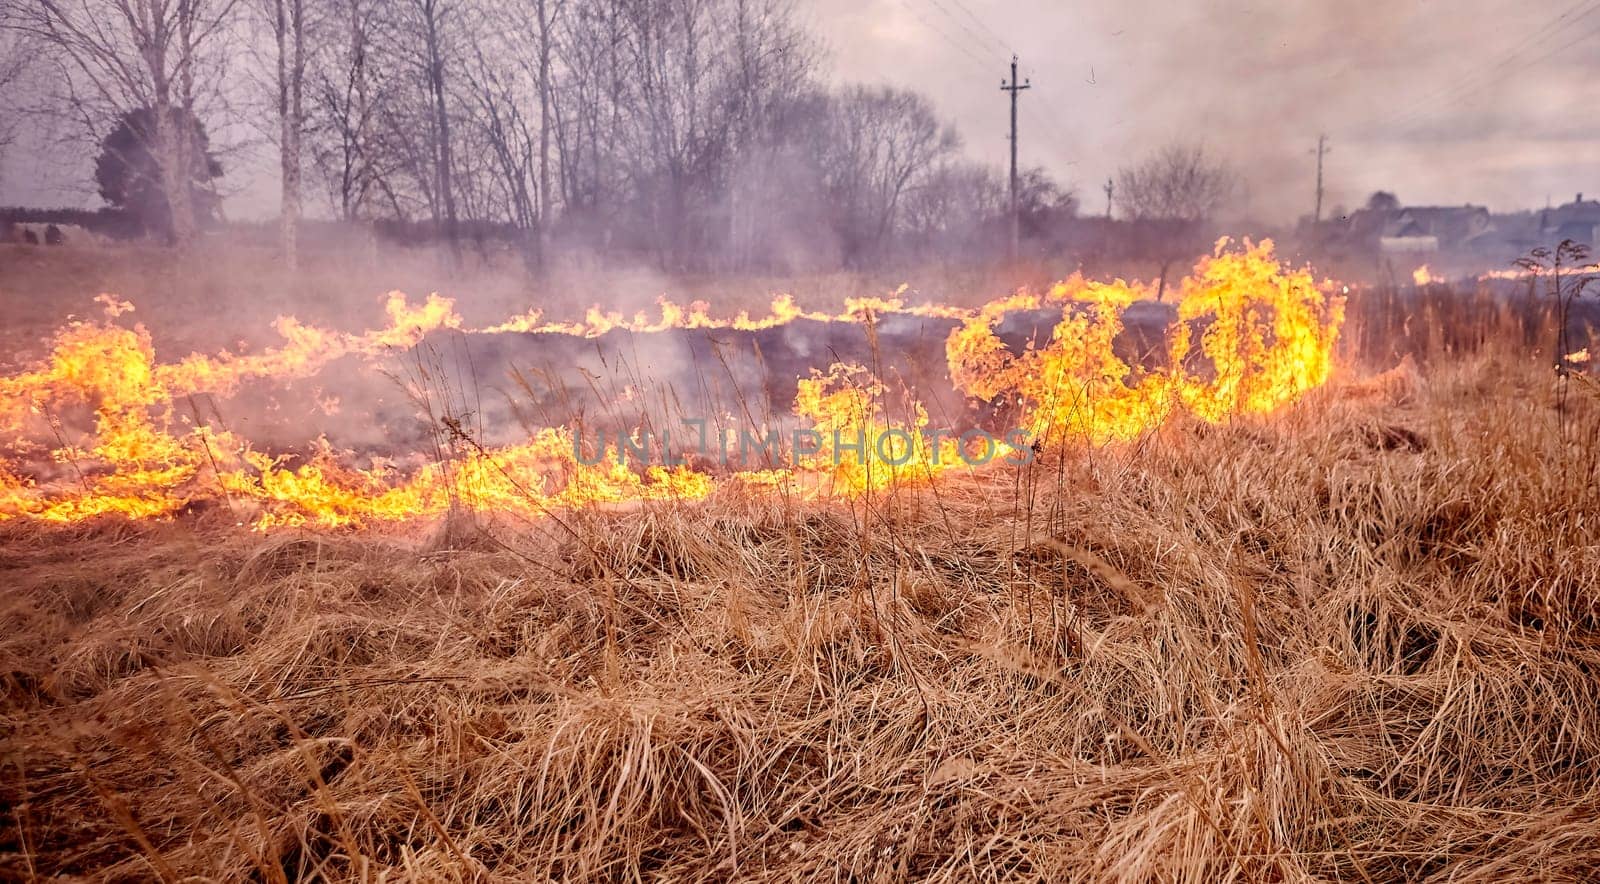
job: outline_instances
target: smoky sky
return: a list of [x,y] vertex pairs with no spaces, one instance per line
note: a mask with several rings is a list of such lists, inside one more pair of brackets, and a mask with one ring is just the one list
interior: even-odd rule
[[[1406,204],[1483,204],[1504,212],[1568,201],[1579,191],[1600,196],[1600,0],[1208,0],[1199,3],[1146,0],[802,0],[799,12],[822,44],[821,74],[829,83],[887,83],[923,90],[959,132],[968,156],[999,166],[1007,162],[1007,99],[999,87],[1014,51],[1032,88],[1021,94],[1020,162],[1043,167],[1076,190],[1085,213],[1104,211],[1103,183],[1122,166],[1166,143],[1197,142],[1235,168],[1245,187],[1236,215],[1268,223],[1285,223],[1312,210],[1317,135],[1327,134],[1324,211],[1359,205],[1374,189],[1394,190]],[[97,205],[86,179],[89,162],[60,155],[44,133],[25,133],[0,174],[0,203]],[[234,218],[260,218],[277,212],[275,158],[264,144],[228,157],[226,212]]]
[[1198,142],[1234,166],[1247,186],[1243,213],[1267,221],[1284,222],[1313,209],[1316,136],[1326,132],[1331,150],[1325,161],[1325,208],[1359,205],[1375,189],[1393,190],[1408,204],[1479,203],[1502,212],[1569,200],[1578,190],[1600,196],[1600,2],[1561,0],[1233,0],[1182,3],[1142,0],[816,0],[814,25],[831,52],[833,75],[844,81],[882,79],[925,90],[959,127],[970,155],[996,163],[1006,162],[1007,97],[999,88],[1014,51],[1033,87],[1020,96],[1020,162],[1047,168],[1075,186],[1086,212],[1104,211],[1103,184],[1121,165],[1166,142]]

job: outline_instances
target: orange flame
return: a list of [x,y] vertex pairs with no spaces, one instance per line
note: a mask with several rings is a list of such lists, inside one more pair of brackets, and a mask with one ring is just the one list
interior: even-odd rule
[[[414,307],[397,291],[386,298],[387,325],[361,335],[327,331],[284,316],[274,324],[284,344],[256,354],[192,354],[175,362],[159,363],[147,329],[116,323],[133,305],[104,295],[105,320],[71,322],[57,332],[50,358],[0,381],[0,519],[75,522],[112,512],[130,518],[168,517],[194,505],[223,505],[260,528],[300,525],[344,527],[440,516],[462,507],[538,518],[555,509],[632,501],[701,499],[725,482],[755,489],[788,487],[809,495],[858,494],[902,482],[924,482],[952,469],[971,469],[960,440],[929,435],[928,412],[919,401],[892,397],[886,383],[858,365],[834,365],[799,381],[794,412],[815,431],[817,444],[785,466],[717,476],[685,466],[646,465],[629,459],[581,463],[571,427],[544,427],[520,444],[486,449],[452,425],[432,462],[407,467],[383,460],[361,469],[325,439],[298,466],[180,412],[179,403],[197,391],[226,398],[248,380],[310,378],[334,360],[350,356],[371,359],[416,345],[431,331],[462,328],[451,300],[433,294]],[[974,309],[905,303],[903,289],[886,298],[850,299],[839,313],[804,310],[788,295],[775,296],[766,316],[715,317],[703,301],[683,306],[661,298],[656,315],[625,316],[596,307],[578,322],[545,321],[538,310],[468,334],[516,332],[594,337],[618,328],[646,335],[676,329],[762,330],[802,320],[865,324],[894,313],[958,321],[945,344],[950,380],[965,395],[1014,405],[1021,427],[1049,446],[1071,438],[1102,445],[1152,431],[1179,410],[1208,421],[1273,410],[1328,379],[1344,301],[1323,295],[1306,271],[1290,271],[1275,259],[1270,241],[1230,250],[1225,239],[1179,288],[1178,320],[1168,332],[1163,365],[1141,369],[1116,352],[1128,305],[1154,296],[1150,286],[1126,282],[1096,283],[1075,275],[1042,293],[1018,292]],[[994,330],[1011,311],[1057,308],[1062,316],[1047,343],[1013,354]],[[990,462],[1026,452],[1000,443],[979,459]],[[93,426],[85,433],[68,430],[85,420]]]
[[[1268,412],[1325,382],[1332,369],[1333,348],[1343,317],[1343,299],[1328,299],[1305,271],[1289,272],[1274,259],[1270,241],[1228,253],[1224,239],[1179,290],[1178,323],[1169,336],[1166,369],[1138,373],[1115,352],[1114,343],[1123,330],[1122,307],[1138,299],[1140,292],[1122,282],[1093,288],[1067,311],[1046,345],[1013,357],[992,330],[997,317],[983,311],[951,334],[947,346],[951,378],[960,390],[984,400],[1013,395],[1025,408],[1027,426],[1034,437],[1053,442],[1076,438],[1098,444],[1134,438],[1160,425],[1178,407],[1208,421],[1222,421],[1232,414]],[[1201,325],[1200,352],[1206,364],[1191,369],[1193,328]]]
[[[1492,270],[1479,275],[1479,281],[1525,281],[1536,275],[1531,269],[1517,268]],[[1579,276],[1600,274],[1600,262],[1582,266],[1563,268],[1562,273],[1568,276]]]

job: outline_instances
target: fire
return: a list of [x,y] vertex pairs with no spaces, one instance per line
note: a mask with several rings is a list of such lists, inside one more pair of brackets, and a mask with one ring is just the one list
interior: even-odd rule
[[[1013,397],[1021,403],[1031,435],[1050,443],[1079,438],[1096,445],[1134,438],[1159,426],[1178,407],[1214,423],[1234,414],[1265,413],[1324,383],[1331,372],[1333,348],[1343,317],[1343,299],[1328,299],[1305,271],[1288,271],[1275,260],[1270,241],[1229,253],[1225,239],[1180,288],[1177,324],[1169,336],[1165,369],[1138,372],[1116,353],[1114,343],[1122,332],[1124,307],[1138,298],[1140,292],[1124,283],[1095,287],[1088,297],[1072,296],[1047,345],[1013,357],[992,330],[998,316],[982,311],[951,334],[947,347],[951,378],[959,389],[981,399]],[[1200,360],[1193,359],[1193,334],[1200,327]]]
[[238,499],[271,505],[257,521],[258,527],[312,524],[327,527],[355,526],[375,521],[399,521],[440,516],[458,507],[513,513],[524,518],[538,518],[554,509],[640,500],[699,499],[711,493],[711,477],[682,468],[648,467],[642,475],[625,464],[612,462],[590,465],[577,464],[570,430],[547,427],[527,443],[495,451],[469,448],[453,458],[429,464],[406,477],[389,468],[362,470],[341,467],[337,453],[324,442],[311,462],[292,470],[280,468],[271,457],[248,451],[245,456],[254,470],[225,473],[223,482]]
[[[104,295],[102,320],[70,322],[56,333],[49,358],[0,379],[0,519],[74,522],[106,514],[161,519],[196,507],[225,507],[241,521],[263,529],[301,525],[337,528],[438,517],[459,509],[496,511],[534,520],[559,509],[638,501],[703,499],[727,483],[755,490],[787,488],[809,496],[854,495],[992,462],[1021,462],[1027,439],[1052,446],[1071,439],[1097,445],[1133,439],[1158,427],[1179,410],[1207,422],[1274,410],[1327,380],[1342,316],[1343,299],[1326,296],[1307,272],[1287,269],[1276,260],[1270,242],[1233,248],[1224,239],[1179,288],[1177,315],[1154,367],[1140,354],[1118,353],[1129,307],[1154,295],[1150,286],[1120,281],[1099,284],[1076,275],[1042,292],[1018,292],[975,309],[907,303],[904,288],[888,297],[850,299],[839,313],[807,310],[786,294],[773,297],[766,315],[715,316],[707,303],[659,300],[655,312],[627,315],[592,307],[578,322],[547,321],[537,310],[485,328],[465,329],[451,299],[432,294],[416,305],[396,291],[385,300],[386,325],[361,334],[324,330],[284,316],[274,324],[283,344],[257,353],[196,354],[161,362],[144,325],[121,320],[134,306]],[[334,361],[350,357],[373,362],[416,346],[430,333],[448,329],[475,335],[518,333],[596,337],[619,329],[642,335],[693,328],[758,331],[804,320],[872,326],[892,314],[957,323],[945,342],[949,379],[958,392],[1008,408],[1025,437],[980,443],[932,432],[927,407],[860,365],[835,364],[799,380],[792,421],[809,428],[815,444],[793,452],[789,463],[719,471],[703,465],[642,463],[640,457],[586,457],[575,426],[540,427],[518,444],[488,448],[451,417],[438,417],[431,453],[358,462],[329,439],[320,439],[300,458],[259,450],[240,436],[202,420],[191,398],[199,392],[226,399],[248,381],[310,379]],[[1007,315],[1021,310],[1061,311],[1049,340],[1014,354],[995,331]],[[351,406],[317,390],[324,410]]]
[[809,420],[816,435],[816,451],[801,459],[802,466],[832,479],[832,490],[853,494],[886,487],[901,479],[924,480],[965,463],[958,452],[958,440],[930,438],[928,413],[919,402],[902,403],[903,418],[890,417],[891,406],[888,387],[860,365],[834,364],[826,373],[814,369],[811,377],[800,381],[795,411]]
[[[1526,281],[1535,275],[1531,270],[1520,268],[1490,270],[1478,276],[1479,281]],[[1579,276],[1600,274],[1600,262],[1581,266],[1562,269],[1562,274],[1570,276]]]
[[1445,282],[1445,279],[1434,274],[1430,269],[1429,265],[1424,264],[1413,270],[1412,277],[1415,285],[1419,286],[1425,286]]
[[[1232,414],[1263,414],[1278,408],[1326,382],[1333,369],[1333,352],[1344,317],[1344,298],[1329,298],[1315,285],[1309,271],[1289,271],[1273,260],[1272,243],[1266,242],[1239,252],[1226,252],[1220,242],[1215,256],[1202,262],[1180,290],[1179,333],[1172,339],[1171,364],[1178,367],[1175,384],[1182,404],[1203,419],[1218,423]],[[1206,324],[1201,336],[1201,352],[1211,364],[1210,377],[1185,368],[1189,356],[1190,330],[1197,321]]]
[[617,330],[648,334],[674,329],[726,329],[740,331],[760,331],[802,320],[830,323],[840,322],[859,323],[865,314],[886,315],[895,314],[936,318],[962,318],[970,312],[961,308],[941,305],[907,305],[902,296],[903,288],[890,298],[874,297],[847,298],[844,309],[837,313],[804,310],[789,293],[773,295],[766,316],[753,316],[746,310],[728,318],[710,316],[710,304],[697,300],[683,306],[663,296],[656,300],[656,314],[640,311],[629,316],[595,306],[588,308],[583,319],[576,321],[545,321],[543,312],[536,309],[498,324],[479,329],[483,333],[553,334],[595,338]]

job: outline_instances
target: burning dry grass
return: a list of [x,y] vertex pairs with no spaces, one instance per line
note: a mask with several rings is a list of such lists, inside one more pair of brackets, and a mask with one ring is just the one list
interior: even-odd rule
[[95,877],[526,879],[961,880],[1586,879],[1600,861],[1600,620],[1594,403],[1574,396],[1558,421],[1548,376],[1522,361],[1481,355],[1334,386],[1272,419],[1171,426],[1137,444],[1063,453],[1033,466],[823,506],[725,493],[703,503],[580,512],[534,529],[457,525],[428,543],[353,534],[248,535],[198,516],[168,524],[6,527],[0,661],[6,685],[0,870],[7,874],[84,874]]
[[[910,301],[980,306],[991,294],[1024,286],[1044,288],[1076,269],[1063,261],[1029,267],[972,269],[924,262],[884,272],[790,274],[776,277],[735,274],[678,274],[587,266],[555,267],[531,280],[519,259],[469,250],[459,261],[440,250],[374,245],[370,250],[339,242],[303,244],[301,270],[292,276],[284,273],[275,247],[256,247],[223,238],[208,238],[204,248],[185,258],[143,244],[97,248],[43,248],[0,243],[0,306],[7,320],[0,328],[0,344],[33,352],[59,328],[64,314],[99,315],[94,296],[111,291],[134,303],[162,349],[178,352],[236,349],[242,340],[254,347],[274,347],[273,320],[290,314],[313,326],[354,333],[379,317],[374,300],[390,290],[458,296],[465,325],[476,327],[499,323],[537,303],[556,315],[581,319],[589,306],[601,303],[630,315],[637,310],[654,311],[658,297],[686,304],[699,298],[711,301],[719,311],[765,313],[774,294],[788,293],[806,310],[838,310],[847,296],[888,295],[905,283]],[[1141,266],[1117,272],[1150,277],[1155,268]],[[220,306],[225,304],[229,322],[214,322]]]
[[[996,298],[979,310],[877,298],[850,298],[842,313],[808,313],[787,296],[774,298],[766,315],[715,316],[709,304],[660,303],[657,317],[592,308],[582,322],[545,322],[537,311],[487,329],[465,330],[452,300],[432,294],[416,305],[398,291],[386,297],[384,327],[356,335],[316,328],[288,315],[274,322],[283,346],[260,352],[158,358],[153,335],[142,323],[120,324],[133,304],[101,294],[104,321],[71,321],[54,335],[50,355],[0,378],[0,519],[80,522],[108,513],[154,519],[221,502],[262,528],[304,525],[339,528],[444,516],[464,502],[475,509],[543,516],[550,509],[632,501],[701,499],[719,478],[650,440],[649,426],[715,422],[716,442],[703,438],[689,460],[705,461],[713,450],[733,481],[854,494],[913,473],[929,478],[961,466],[971,452],[972,416],[1011,414],[1003,457],[1030,438],[1052,449],[1075,439],[1097,444],[1138,439],[1181,412],[1212,422],[1272,412],[1328,380],[1346,303],[1276,257],[1272,243],[1222,240],[1183,283],[1175,317],[1144,318],[1130,335],[1125,315],[1157,293],[1147,285],[1070,278],[1048,289]],[[293,407],[262,435],[234,430],[216,405],[252,386],[315,381],[351,359],[387,374],[411,404],[410,429],[380,440],[384,453],[368,462],[313,428],[340,412],[346,390],[361,411],[384,406],[384,396],[361,384],[300,392],[322,415]],[[506,414],[484,421],[478,364],[467,338],[476,336],[519,387],[538,413],[559,404],[564,415],[539,427],[503,388],[523,433],[484,442],[484,426],[509,425]],[[755,463],[734,464],[721,416],[734,414],[708,384],[700,356],[721,366],[747,424],[763,423],[771,451]],[[581,432],[589,404],[621,434],[629,425],[618,403],[643,407],[629,441],[638,451],[605,464],[603,441],[585,455]],[[505,334],[538,339],[532,350],[553,363],[537,385],[503,351]],[[792,416],[811,422],[814,445],[793,442],[779,471],[781,421],[792,400]],[[1020,312],[1050,314],[1048,338],[995,331]],[[918,358],[885,363],[883,353],[928,347],[925,335],[944,350],[943,374]],[[973,412],[931,442],[928,403]],[[288,432],[314,453],[296,464],[271,437]],[[776,331],[785,366],[771,374],[760,335]],[[848,358],[832,343],[834,325],[867,347]],[[587,384],[596,396],[576,401],[562,376]],[[403,375],[369,364],[383,356],[403,359]],[[263,404],[274,413],[284,404],[270,393]],[[1138,342],[1157,329],[1158,347]],[[246,404],[244,425],[262,413]],[[640,337],[649,363],[639,371]],[[695,394],[685,408],[679,385]]]

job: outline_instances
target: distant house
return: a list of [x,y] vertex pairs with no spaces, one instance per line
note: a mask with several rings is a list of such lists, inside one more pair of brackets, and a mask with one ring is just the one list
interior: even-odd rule
[[1525,211],[1493,214],[1492,222],[1494,230],[1492,234],[1475,242],[1476,251],[1496,266],[1506,265],[1537,247],[1548,243],[1548,239],[1543,231],[1539,212]]
[[1439,249],[1457,249],[1471,246],[1472,242],[1494,230],[1487,207],[1467,205],[1458,207],[1406,207],[1396,211],[1386,224],[1385,236],[1402,240],[1429,237],[1436,239]]
[[1579,192],[1573,202],[1541,211],[1539,219],[1540,233],[1546,244],[1554,244],[1568,239],[1592,248],[1600,244],[1600,200],[1583,200],[1583,194]]
[[1488,209],[1481,206],[1466,205],[1445,207],[1433,206],[1362,208],[1340,220],[1342,228],[1332,237],[1350,247],[1376,251],[1383,254],[1412,254],[1471,248],[1495,229]]
[[1580,192],[1570,203],[1544,209],[1491,214],[1487,208],[1470,204],[1459,206],[1398,206],[1391,200],[1373,203],[1313,228],[1316,241],[1328,254],[1350,258],[1368,257],[1417,262],[1436,260],[1429,256],[1441,252],[1437,261],[1504,267],[1539,247],[1551,248],[1565,239],[1586,245],[1600,254],[1600,200],[1585,200]]

